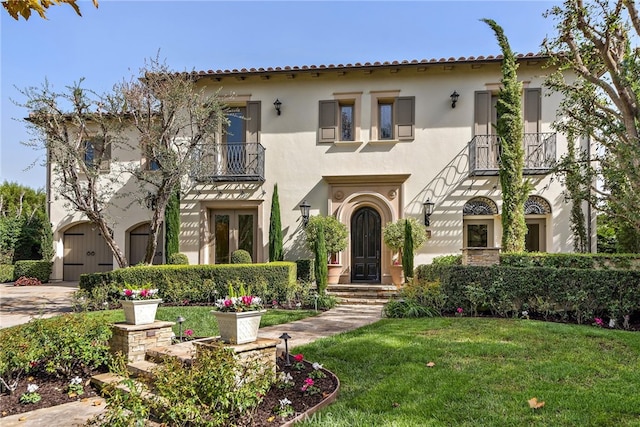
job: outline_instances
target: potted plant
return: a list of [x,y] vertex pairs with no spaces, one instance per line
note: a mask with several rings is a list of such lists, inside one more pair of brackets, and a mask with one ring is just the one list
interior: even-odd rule
[[253,295],[249,292],[245,291],[244,284],[240,283],[237,293],[233,285],[229,283],[229,290],[228,295],[224,298],[216,301],[216,307],[212,312],[218,323],[221,340],[226,343],[235,344],[241,344],[256,341],[261,318],[266,311],[263,307],[261,298]]
[[412,217],[404,219],[399,219],[394,222],[387,223],[383,228],[383,240],[386,246],[393,251],[392,262],[390,269],[393,283],[397,286],[404,284],[404,276],[402,262],[402,255],[405,242],[405,227],[408,220],[411,231],[411,235],[413,242],[413,250],[420,248],[426,242],[427,238],[426,228],[419,221]]
[[125,320],[127,324],[138,325],[150,324],[154,323],[158,305],[163,301],[157,297],[158,289],[153,287],[151,283],[147,283],[143,285],[136,286],[126,283],[120,294],[122,298],[120,302],[123,308],[125,316]]
[[311,251],[315,253],[315,247],[319,225],[322,224],[324,228],[325,243],[328,255],[328,284],[338,284],[342,270],[342,266],[339,262],[338,253],[346,249],[348,240],[348,230],[346,226],[333,216],[325,216],[319,215],[317,216],[311,216],[305,229],[307,246]]

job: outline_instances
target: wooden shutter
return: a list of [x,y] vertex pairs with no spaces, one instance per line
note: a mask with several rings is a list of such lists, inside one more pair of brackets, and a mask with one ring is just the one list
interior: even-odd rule
[[99,161],[100,159],[100,172],[107,172],[110,170],[111,152],[112,143],[103,140],[98,143],[100,154]]
[[397,140],[413,140],[415,137],[415,97],[411,96],[412,97],[396,97],[394,104],[395,134]]
[[338,138],[338,114],[339,108],[338,101],[332,100],[327,101],[319,101],[319,136],[318,138],[319,142],[335,142]]
[[532,88],[530,89],[525,89],[524,94],[524,133],[540,133],[541,109],[541,88]]
[[474,118],[475,120],[474,135],[489,135],[493,133],[491,127],[491,91],[475,91]]
[[261,101],[248,101],[246,107],[246,114],[247,118],[246,129],[246,143],[259,143],[259,136],[261,125]]

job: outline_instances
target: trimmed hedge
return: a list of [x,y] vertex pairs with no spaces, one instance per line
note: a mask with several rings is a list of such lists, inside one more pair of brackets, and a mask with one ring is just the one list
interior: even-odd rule
[[297,265],[297,279],[303,282],[307,283],[311,283],[315,281],[314,268],[314,259],[299,259],[295,261]]
[[13,281],[14,270],[14,266],[10,264],[0,264],[0,283],[4,283]]
[[22,261],[16,261],[15,266],[14,264],[13,280],[14,281],[23,276],[28,277],[34,277],[38,279],[43,283],[48,282],[52,271],[53,262],[38,260],[24,260]]
[[248,251],[241,249],[232,252],[231,257],[231,264],[250,264],[252,263],[252,259],[251,255]]
[[189,261],[187,255],[183,253],[173,253],[168,257],[167,264],[172,265],[189,265]]
[[637,254],[597,254],[575,253],[500,253],[500,264],[503,265],[517,267],[543,267],[566,268],[593,269],[636,269],[640,270],[640,256]]
[[417,268],[416,279],[428,282],[440,280],[442,292],[446,295],[445,311],[454,312],[459,306],[473,315],[483,311],[489,311],[494,315],[505,317],[512,316],[520,316],[524,310],[530,315],[536,314],[545,317],[559,317],[566,320],[574,320],[580,323],[590,320],[595,316],[602,316],[620,321],[624,315],[629,315],[640,310],[640,270],[553,268],[548,267],[470,266],[422,265]]
[[81,275],[79,287],[92,295],[107,295],[107,298],[114,301],[120,299],[120,291],[125,283],[136,284],[151,282],[159,291],[159,297],[169,303],[180,303],[187,301],[194,303],[210,303],[225,296],[230,282],[242,281],[252,293],[261,297],[265,301],[287,301],[291,299],[296,289],[296,264],[292,262],[273,262],[264,264],[240,264],[175,266],[173,265],[129,267],[108,272]]

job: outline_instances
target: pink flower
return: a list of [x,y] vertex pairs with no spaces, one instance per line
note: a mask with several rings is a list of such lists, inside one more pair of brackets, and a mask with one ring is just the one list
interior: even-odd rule
[[140,292],[140,296],[144,298],[145,297],[149,296],[149,290],[147,289],[142,289]]
[[458,306],[457,310],[456,310],[458,314],[462,314],[463,312],[463,308],[459,307]]
[[124,296],[129,297],[133,296],[133,291],[129,289],[125,289],[123,292]]
[[603,326],[603,324],[604,324],[602,319],[598,317],[597,317],[593,319],[595,320],[594,321],[597,326]]
[[224,300],[224,306],[227,307],[231,307],[233,304],[232,300],[228,299],[226,300]]
[[195,332],[191,329],[186,329],[184,332],[185,335],[189,337],[191,337],[194,333]]
[[313,386],[314,384],[314,380],[311,378],[306,378],[304,382],[305,382],[305,385],[309,386]]
[[293,356],[295,361],[298,362],[302,362],[304,358],[303,355],[304,354],[297,354]]
[[250,305],[252,304],[253,296],[243,296],[242,295],[241,300],[244,305]]

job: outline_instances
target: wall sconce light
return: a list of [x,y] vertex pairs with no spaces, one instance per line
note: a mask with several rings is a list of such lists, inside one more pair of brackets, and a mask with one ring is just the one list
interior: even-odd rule
[[430,217],[433,212],[435,204],[435,203],[430,201],[430,199],[428,199],[423,203],[424,221],[424,225],[426,226],[430,226]]
[[451,107],[454,108],[456,107],[456,104],[460,95],[454,89],[454,92],[450,95],[451,101]]
[[285,331],[279,338],[284,340],[285,344],[285,366],[291,366],[290,360],[289,357],[288,344],[288,340],[291,339],[291,335],[290,337]]
[[302,223],[304,227],[306,227],[308,223],[309,220],[310,206],[305,199],[299,206],[301,213]]
[[281,114],[281,108],[282,102],[277,99],[276,100],[273,104],[274,105],[277,112],[277,115],[280,116]]

